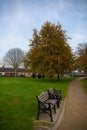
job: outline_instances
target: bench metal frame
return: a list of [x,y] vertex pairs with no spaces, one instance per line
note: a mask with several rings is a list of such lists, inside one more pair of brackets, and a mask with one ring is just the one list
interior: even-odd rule
[[38,103],[38,107],[37,120],[39,119],[39,115],[42,113],[45,113],[49,115],[50,117],[51,122],[53,122],[52,111],[53,108],[54,112],[55,113],[56,113],[56,109],[57,99],[51,99],[49,96],[48,91],[44,91],[46,92],[42,92],[39,96],[36,96]]

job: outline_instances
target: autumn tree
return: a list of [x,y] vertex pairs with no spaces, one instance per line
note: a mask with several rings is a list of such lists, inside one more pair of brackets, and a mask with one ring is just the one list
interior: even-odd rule
[[30,45],[29,43],[30,49],[27,53],[25,59],[25,64],[26,66],[30,66],[32,72],[35,73],[41,73],[46,75],[47,76],[54,76],[52,75],[57,74],[59,77],[59,74],[69,72],[71,69],[72,71],[72,56],[71,49],[67,42],[68,37],[65,35],[65,31],[63,29],[62,31],[62,26],[60,24],[56,25],[51,23],[47,21],[41,28],[41,29],[38,33],[37,29],[34,29],[33,32],[33,37],[34,38],[30,39]]
[[78,44],[77,51],[77,65],[80,70],[84,70],[85,74],[87,75],[87,42],[85,43]]
[[8,65],[9,65],[14,68],[15,72],[15,76],[16,76],[16,72],[19,66],[23,63],[24,53],[21,49],[17,48],[12,48],[14,49],[10,49],[6,54],[3,60],[4,60],[4,62]]

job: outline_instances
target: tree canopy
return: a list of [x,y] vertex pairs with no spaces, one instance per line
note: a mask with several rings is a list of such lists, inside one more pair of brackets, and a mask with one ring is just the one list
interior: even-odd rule
[[85,74],[87,75],[87,42],[85,43],[78,44],[77,51],[77,65],[79,69],[84,70]]
[[62,31],[62,26],[59,24],[56,25],[47,21],[42,26],[40,31],[36,31],[38,30],[36,29],[33,30],[33,36],[31,40],[30,38],[30,45],[29,43],[30,48],[26,55],[25,60],[24,59],[25,66],[29,66],[30,67],[32,72],[35,73],[40,73],[44,74],[48,76],[56,74],[59,75],[59,74],[69,72],[71,70],[72,70],[73,65],[72,64],[72,56],[71,49],[67,42],[68,38],[65,33],[66,33],[63,29]]
[[16,71],[23,61],[24,55],[24,53],[21,49],[17,48],[13,48],[9,50],[6,54],[4,58],[4,62],[8,65],[9,65],[14,68],[15,72],[15,76],[16,75]]

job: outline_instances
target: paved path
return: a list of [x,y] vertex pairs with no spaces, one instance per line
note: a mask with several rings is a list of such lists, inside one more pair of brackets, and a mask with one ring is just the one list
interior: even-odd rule
[[81,78],[76,79],[78,80],[73,81],[70,85],[69,90],[68,88],[67,100],[65,110],[64,116],[62,122],[59,127],[58,130],[87,130],[87,95],[84,91],[81,85],[81,81],[80,83]]

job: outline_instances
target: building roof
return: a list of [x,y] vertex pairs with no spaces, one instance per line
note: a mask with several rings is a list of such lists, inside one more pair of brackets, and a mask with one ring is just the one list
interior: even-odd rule
[[[8,68],[0,67],[0,72],[15,72],[14,68]],[[18,68],[17,71],[18,72],[28,72],[30,70],[22,68]]]

